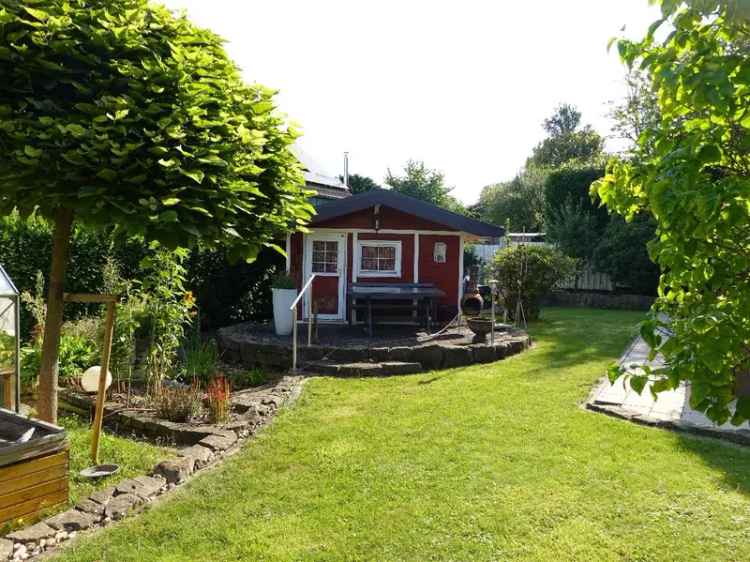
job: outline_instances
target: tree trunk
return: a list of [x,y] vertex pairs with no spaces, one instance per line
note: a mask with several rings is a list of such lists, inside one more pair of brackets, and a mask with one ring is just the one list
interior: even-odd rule
[[63,299],[64,283],[68,260],[73,218],[73,213],[70,209],[58,208],[55,214],[55,226],[53,238],[52,260],[50,273],[47,303],[47,311],[44,329],[40,370],[39,375],[39,392],[37,408],[38,414],[42,420],[52,423],[57,423],[58,396],[57,398],[59,345],[63,318]]

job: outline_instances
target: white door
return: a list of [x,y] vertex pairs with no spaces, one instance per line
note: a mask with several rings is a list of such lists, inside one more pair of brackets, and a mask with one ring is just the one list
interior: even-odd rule
[[317,274],[311,288],[305,295],[305,304],[304,317],[308,317],[308,311],[316,312],[319,319],[324,320],[344,320],[346,313],[345,288],[346,280],[346,251],[347,233],[331,233],[319,234],[313,233],[305,236],[305,280],[309,279],[312,274]]

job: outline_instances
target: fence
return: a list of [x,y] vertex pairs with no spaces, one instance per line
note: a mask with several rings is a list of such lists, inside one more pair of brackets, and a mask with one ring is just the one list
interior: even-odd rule
[[[583,291],[593,291],[612,292],[615,288],[609,275],[604,273],[597,272],[591,268],[587,266],[576,275],[566,279],[557,284],[555,288],[562,289],[571,289]],[[474,254],[486,264],[491,262],[498,251],[509,245],[513,246],[522,243],[531,246],[539,246],[548,245],[544,242],[522,242],[511,239],[509,244],[504,243],[493,245],[488,245],[478,244],[473,246]]]

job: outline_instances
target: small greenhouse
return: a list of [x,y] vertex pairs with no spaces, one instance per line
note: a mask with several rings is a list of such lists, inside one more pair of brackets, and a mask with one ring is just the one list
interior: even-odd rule
[[18,290],[0,264],[0,404],[3,408],[19,410],[20,400],[20,303]]

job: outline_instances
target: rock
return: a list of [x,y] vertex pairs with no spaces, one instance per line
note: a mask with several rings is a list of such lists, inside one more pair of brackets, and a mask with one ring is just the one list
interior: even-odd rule
[[422,371],[423,369],[421,364],[414,362],[389,361],[381,363],[382,368],[381,373],[384,375],[402,375],[418,373]]
[[378,363],[380,362],[393,360],[391,356],[391,352],[390,348],[386,347],[378,347],[374,348],[370,348],[369,352],[369,356],[371,360]]
[[93,501],[102,505],[106,505],[112,498],[115,491],[115,487],[109,487],[90,494],[89,499]]
[[94,501],[88,498],[86,498],[78,503],[75,507],[79,510],[86,513],[97,517],[103,515],[105,507],[101,504]]
[[466,346],[446,345],[443,346],[444,358],[443,367],[446,368],[458,367],[471,364],[473,360],[472,350]]
[[492,362],[496,360],[495,349],[489,345],[479,344],[469,346],[471,347],[475,363],[487,363]]
[[413,358],[413,349],[410,347],[401,346],[399,347],[393,347],[389,349],[388,357],[384,360],[389,361],[411,362],[413,361],[418,362],[418,359]]
[[29,527],[14,532],[7,535],[7,539],[17,542],[23,543],[38,542],[42,539],[54,536],[56,530],[54,529],[44,522],[39,522]]
[[18,543],[15,545],[19,548],[14,547],[13,560],[24,560],[28,558],[28,554],[26,546]]
[[126,480],[117,485],[116,491],[120,494],[125,494],[129,493],[134,494],[144,499],[146,499],[157,494],[165,483],[165,479],[160,476],[140,476],[135,478]]
[[237,436],[232,432],[226,432],[226,434],[216,434],[210,435],[200,440],[198,444],[208,448],[215,452],[225,450],[232,446],[237,440]]
[[159,475],[165,478],[168,484],[173,484],[184,481],[193,472],[194,466],[194,461],[186,457],[181,457],[176,459],[163,461],[156,465],[153,471],[154,475]]
[[199,445],[196,445],[180,450],[178,454],[182,457],[192,459],[194,471],[208,465],[213,455],[212,451],[210,448]]
[[13,553],[14,549],[14,545],[13,541],[1,538],[0,539],[0,560],[5,560],[11,557]]
[[117,520],[122,518],[135,506],[143,502],[142,498],[134,494],[127,493],[115,496],[108,503],[105,509],[106,516],[114,520]]
[[51,527],[59,531],[75,531],[87,529],[94,524],[95,518],[90,514],[74,509],[69,510],[54,516],[44,521]]
[[430,344],[422,346],[416,347],[411,350],[411,361],[420,363],[425,369],[430,370],[439,369],[443,363],[443,349],[440,345],[434,344]]
[[507,341],[500,342],[496,342],[494,346],[494,352],[496,360],[500,360],[503,359],[509,355],[509,346]]

